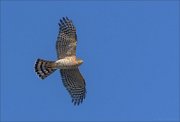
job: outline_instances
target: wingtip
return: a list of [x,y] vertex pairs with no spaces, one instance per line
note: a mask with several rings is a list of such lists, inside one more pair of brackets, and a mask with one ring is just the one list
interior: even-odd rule
[[65,21],[66,21],[66,18],[65,17],[61,18]]
[[72,99],[72,104],[73,102],[74,106],[79,106],[80,104],[81,102],[82,104],[81,100],[76,99]]
[[60,23],[63,24],[63,20],[61,19],[60,18]]
[[66,19],[69,20],[69,19],[66,15]]
[[65,16],[61,18],[60,21],[70,21],[70,19],[66,16]]

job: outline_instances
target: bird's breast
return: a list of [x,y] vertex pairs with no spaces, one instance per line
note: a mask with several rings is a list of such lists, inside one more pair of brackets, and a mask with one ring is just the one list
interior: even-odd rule
[[66,69],[77,68],[78,66],[78,64],[75,60],[71,59],[60,59],[55,62],[56,64],[56,68],[61,69]]

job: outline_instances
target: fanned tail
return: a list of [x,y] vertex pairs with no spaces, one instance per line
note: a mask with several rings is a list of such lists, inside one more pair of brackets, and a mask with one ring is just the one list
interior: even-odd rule
[[35,64],[35,71],[40,78],[43,79],[45,78],[54,72],[56,69],[53,68],[53,66],[54,62],[52,61],[48,61],[41,59],[37,59],[36,63]]

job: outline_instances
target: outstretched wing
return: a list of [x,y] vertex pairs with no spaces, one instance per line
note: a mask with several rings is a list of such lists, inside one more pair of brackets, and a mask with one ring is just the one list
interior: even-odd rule
[[66,16],[66,18],[63,17],[59,24],[59,30],[60,28],[56,44],[57,55],[58,59],[65,58],[63,57],[70,56],[75,56],[76,54],[76,46],[77,40],[76,29],[73,24],[71,19],[70,21]]
[[85,99],[86,93],[86,86],[85,81],[80,72],[78,68],[74,68],[76,69],[61,69],[60,71],[62,79],[64,85],[68,91],[72,98],[72,102],[74,103],[75,106],[77,104],[78,105],[83,102],[83,99]]

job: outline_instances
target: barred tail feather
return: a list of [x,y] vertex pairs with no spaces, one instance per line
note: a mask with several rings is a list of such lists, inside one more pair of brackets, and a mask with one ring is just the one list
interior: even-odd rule
[[41,79],[44,79],[45,78],[54,72],[55,70],[57,70],[52,67],[54,63],[53,61],[48,61],[41,59],[37,59],[37,60],[35,64],[35,71]]

